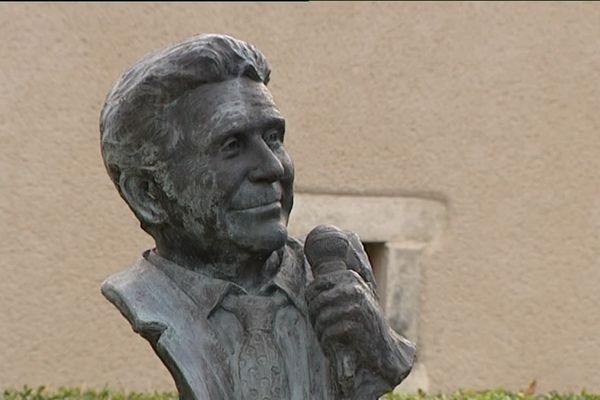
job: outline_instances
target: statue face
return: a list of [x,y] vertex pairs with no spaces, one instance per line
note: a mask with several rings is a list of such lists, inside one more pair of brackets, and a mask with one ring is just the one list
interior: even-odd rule
[[184,142],[180,144],[170,164],[168,174],[172,185],[168,191],[172,199],[169,214],[179,232],[178,239],[204,250],[208,254],[216,252],[235,252],[235,248],[256,253],[269,253],[283,246],[287,238],[287,221],[292,206],[294,169],[292,162],[283,145],[285,122],[265,85],[246,78],[238,78],[221,82],[203,85],[185,95],[180,101],[175,112],[178,126],[184,133]]

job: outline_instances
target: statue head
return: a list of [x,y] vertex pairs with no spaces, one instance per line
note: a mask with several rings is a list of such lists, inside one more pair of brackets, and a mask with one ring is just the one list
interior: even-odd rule
[[158,247],[187,256],[205,259],[234,257],[240,252],[266,256],[284,245],[287,238],[287,222],[293,201],[293,164],[283,145],[285,122],[267,88],[270,74],[269,64],[261,52],[251,45],[224,35],[201,35],[145,56],[124,73],[108,94],[100,119],[102,157],[108,172],[117,189],[141,223],[142,228],[154,237]]

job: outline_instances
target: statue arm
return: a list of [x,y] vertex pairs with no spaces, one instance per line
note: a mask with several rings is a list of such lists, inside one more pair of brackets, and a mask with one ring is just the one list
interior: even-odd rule
[[390,328],[384,339],[385,346],[377,352],[378,357],[378,362],[374,365],[369,365],[363,368],[359,367],[355,379],[355,390],[353,399],[376,399],[392,390],[406,378],[410,372],[413,365],[415,353],[415,348],[413,344],[399,335]]

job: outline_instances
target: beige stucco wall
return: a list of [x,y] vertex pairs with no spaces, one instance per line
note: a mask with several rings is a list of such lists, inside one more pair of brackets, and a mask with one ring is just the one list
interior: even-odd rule
[[600,390],[600,133],[600,89],[600,7],[596,4],[482,4],[175,4],[4,4],[0,7],[0,388],[26,384],[108,386],[140,390],[173,388],[170,377],[144,341],[133,334],[125,320],[100,295],[99,286],[104,277],[130,264],[150,243],[110,183],[100,160],[97,121],[104,96],[120,72],[145,52],[200,32],[226,32],[256,44],[269,58],[273,67],[271,89],[288,120],[288,146],[297,164],[297,190],[302,192],[424,197],[445,203],[448,223],[423,262],[420,321],[420,356],[426,361],[431,391],[503,386],[518,390],[537,378],[539,390]]

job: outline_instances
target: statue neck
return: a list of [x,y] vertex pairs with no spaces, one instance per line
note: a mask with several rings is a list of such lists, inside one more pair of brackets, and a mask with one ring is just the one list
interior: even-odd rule
[[216,254],[207,255],[191,251],[184,251],[180,248],[174,248],[156,241],[156,251],[160,256],[185,268],[196,271],[200,271],[216,278],[230,281],[237,284],[250,293],[254,293],[267,282],[277,273],[280,261],[276,251],[269,255],[250,254],[239,249],[229,249]]

